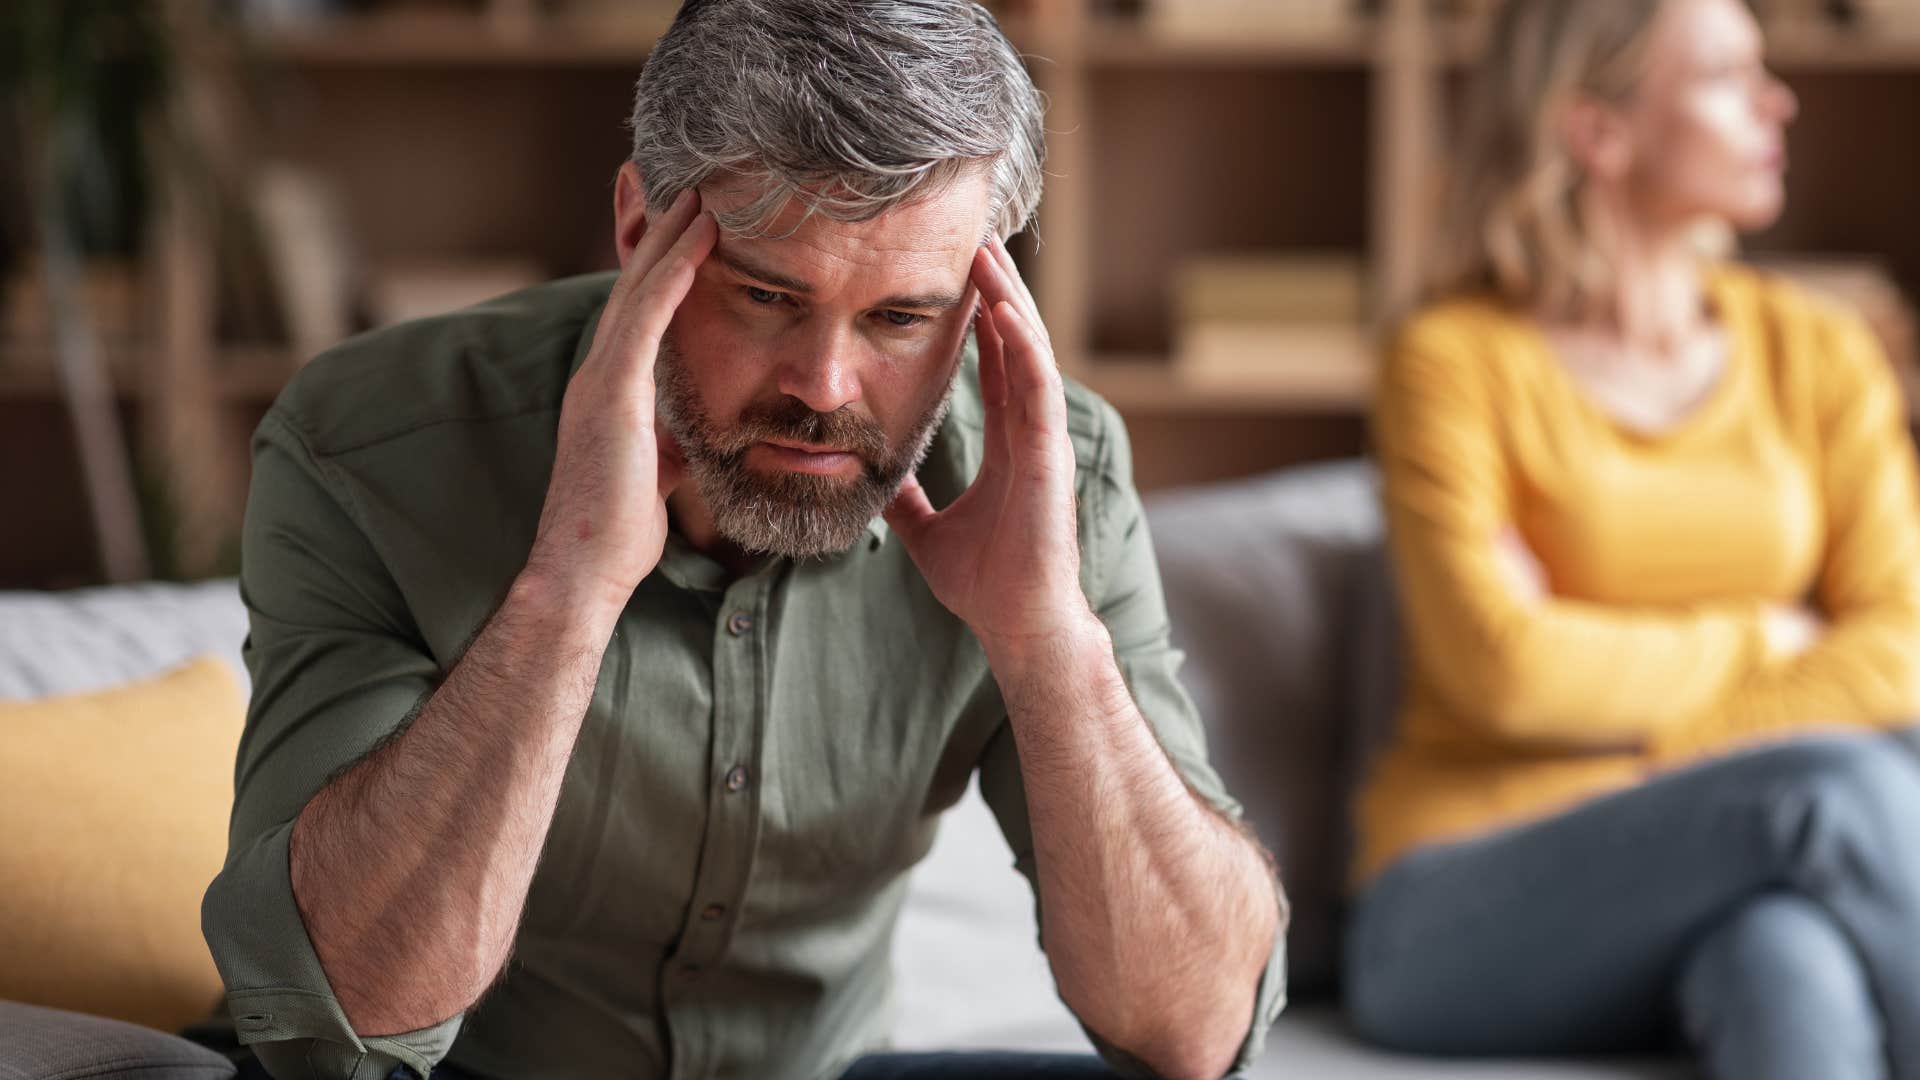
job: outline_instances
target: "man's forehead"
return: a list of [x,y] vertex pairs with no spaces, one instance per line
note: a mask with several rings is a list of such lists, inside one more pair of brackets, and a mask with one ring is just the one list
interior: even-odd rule
[[[872,219],[852,222],[836,220],[823,213],[808,214],[802,199],[790,199],[767,229],[748,236],[723,229],[715,249],[723,263],[771,269],[791,277],[881,272],[892,276],[910,276],[932,285],[935,279],[956,278],[948,285],[963,285],[975,251],[987,235],[990,204],[988,180],[971,172],[956,177],[923,196],[895,205]],[[721,214],[751,204],[757,193],[736,185],[717,186],[711,191],[702,187],[703,202]]]

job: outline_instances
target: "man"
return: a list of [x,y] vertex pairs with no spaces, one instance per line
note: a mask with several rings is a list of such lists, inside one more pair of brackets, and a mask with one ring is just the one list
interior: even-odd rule
[[965,0],[697,0],[687,3],[645,67],[614,202],[620,273],[548,284],[465,312],[364,336],[319,359],[284,393],[257,432],[243,571],[254,696],[240,756],[229,862],[206,896],[205,922],[239,1037],[274,1077],[384,1077],[397,1069],[505,1078],[1107,1075],[1099,1059],[917,1058],[883,1054],[889,937],[911,868],[974,771],[1038,900],[1042,939],[1061,993],[1107,1060],[1129,1074],[1217,1078],[1255,1052],[1282,998],[1281,900],[1269,861],[1239,826],[1175,675],[1162,600],[1118,416],[1058,375],[1043,325],[1001,241],[1029,219],[1040,190],[1041,106],[1018,58],[986,12]]

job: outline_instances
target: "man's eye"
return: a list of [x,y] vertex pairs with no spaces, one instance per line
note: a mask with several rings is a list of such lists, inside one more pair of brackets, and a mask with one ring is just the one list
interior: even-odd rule
[[891,325],[902,328],[915,326],[922,322],[927,317],[919,314],[895,310],[888,310],[882,313],[886,319]]
[[773,304],[778,303],[786,299],[786,294],[779,292],[750,286],[746,286],[745,290],[750,299],[759,304]]

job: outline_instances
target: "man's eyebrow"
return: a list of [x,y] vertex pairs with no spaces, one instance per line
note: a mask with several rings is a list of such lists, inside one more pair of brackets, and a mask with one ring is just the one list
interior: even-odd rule
[[938,293],[911,295],[897,295],[887,298],[874,306],[878,308],[897,309],[944,310],[957,306],[964,298],[964,293],[942,292]]
[[787,275],[758,266],[734,252],[716,250],[713,255],[735,273],[758,281],[783,291],[800,295],[811,295],[813,290],[810,284]]
[[[736,252],[716,251],[714,256],[734,273],[760,282],[773,288],[800,296],[809,296],[813,291],[811,285],[791,276],[759,266]],[[965,297],[964,291],[915,294],[898,294],[882,300],[873,307],[891,309],[946,310],[959,305]]]

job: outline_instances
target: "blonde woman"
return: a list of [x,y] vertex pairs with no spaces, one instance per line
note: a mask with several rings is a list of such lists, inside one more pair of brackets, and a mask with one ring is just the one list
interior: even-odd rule
[[1920,714],[1920,495],[1901,395],[1872,336],[1854,315],[1769,276],[1699,255],[1701,228],[1753,230],[1773,222],[1783,205],[1783,134],[1796,100],[1764,67],[1762,33],[1741,0],[1517,0],[1502,16],[1468,111],[1438,298],[1404,327],[1391,351],[1375,429],[1414,672],[1398,732],[1360,797],[1357,890],[1345,965],[1350,1011],[1361,1032],[1385,1045],[1432,1054],[1594,1053],[1687,1044],[1714,1077],[1920,1079],[1920,758],[1889,735]]

